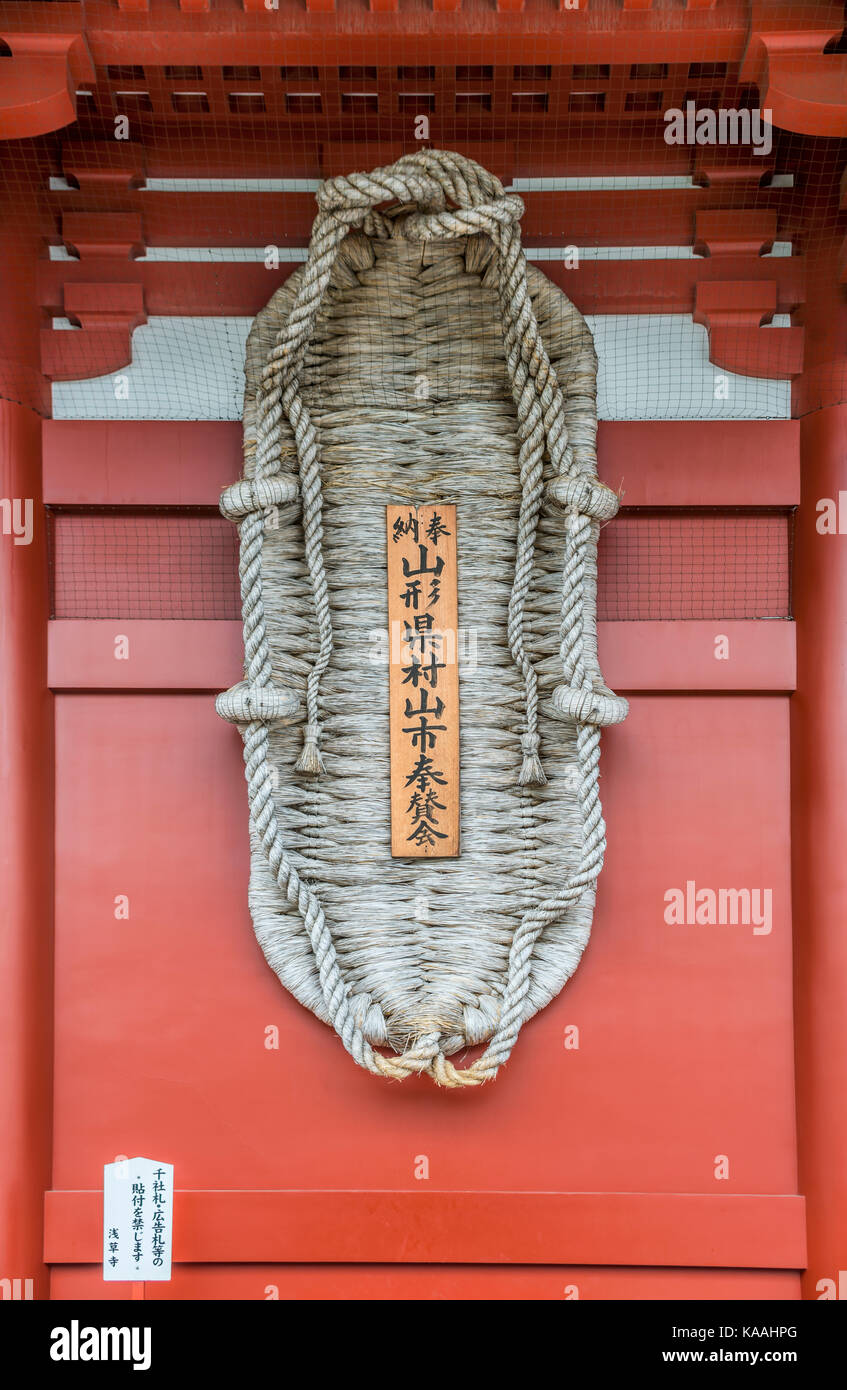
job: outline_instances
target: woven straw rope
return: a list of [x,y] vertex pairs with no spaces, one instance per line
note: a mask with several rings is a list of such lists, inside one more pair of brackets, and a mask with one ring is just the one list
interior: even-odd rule
[[[242,727],[253,837],[286,904],[299,917],[320,999],[307,1002],[330,1022],[355,1060],[372,1072],[396,1079],[426,1071],[442,1086],[468,1086],[490,1079],[508,1057],[524,1019],[539,1006],[532,962],[540,937],[574,912],[589,920],[606,841],[598,794],[599,728],[624,718],[628,705],[605,688],[598,668],[593,607],[593,581],[597,530],[618,509],[616,496],[596,481],[593,355],[584,322],[562,296],[554,292],[569,313],[568,326],[591,355],[590,391],[578,372],[574,391],[565,399],[538,330],[518,228],[523,204],[480,167],[456,155],[424,150],[387,169],[327,181],[318,192],[319,208],[305,268],[286,285],[284,319],[267,350],[255,399],[255,452],[247,467],[251,475],[225,492],[220,509],[240,525],[246,680],[218,699],[218,712]],[[553,470],[548,495],[567,515],[559,651],[565,682],[552,692],[550,714],[574,722],[580,857],[557,892],[534,895],[508,939],[508,960],[495,994],[477,1000],[481,1020],[449,1032],[437,1017],[430,1028],[416,1016],[399,1044],[368,990],[358,990],[339,962],[338,927],[330,928],[323,905],[285,846],[271,765],[270,740],[282,736],[301,708],[298,691],[274,682],[263,594],[263,548],[270,519],[292,521],[299,492],[305,558],[317,636],[305,684],[307,723],[297,771],[322,777],[320,684],[333,659],[334,633],[324,551],[321,437],[332,438],[331,417],[317,430],[302,385],[312,374],[306,355],[316,332],[327,333],[325,297],[329,284],[359,288],[375,247],[397,257],[396,274],[406,274],[414,247],[438,261],[440,243],[447,274],[460,248],[467,270],[482,271],[481,284],[496,287],[504,364],[513,402],[511,430],[518,443],[519,501],[514,575],[508,602],[507,645],[523,683],[522,761],[517,781],[523,799],[548,795],[539,755],[538,673],[525,644],[524,625],[544,493],[542,475],[546,455]],[[447,1053],[489,1037],[485,1053],[464,1070],[453,1065]],[[387,1040],[401,1055],[383,1055],[372,1043]],[[391,200],[403,205],[391,215],[376,210]]]

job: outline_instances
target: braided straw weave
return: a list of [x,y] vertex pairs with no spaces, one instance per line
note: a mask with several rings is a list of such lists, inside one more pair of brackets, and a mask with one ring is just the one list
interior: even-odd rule
[[[596,359],[589,329],[566,296],[526,263],[520,240],[521,201],[478,165],[455,154],[425,150],[371,173],[330,179],[320,187],[308,259],[258,314],[248,340],[244,429],[246,475],[223,494],[220,510],[239,525],[246,678],[216,701],[220,715],[238,725],[244,742],[251,839],[250,906],[258,941],[282,984],[335,1031],[358,1064],[376,1074],[399,1080],[424,1071],[442,1086],[474,1086],[492,1078],[509,1056],[523,1022],[552,999],[575,970],[588,938],[606,838],[597,789],[600,727],[623,720],[628,706],[603,683],[596,655],[596,545],[600,524],[616,514],[617,497],[596,480]],[[429,501],[458,505],[459,627],[466,633],[466,657],[460,666],[462,855],[456,859],[391,859],[390,828],[385,505]],[[465,1067],[449,1059],[460,1050],[486,1045]]]

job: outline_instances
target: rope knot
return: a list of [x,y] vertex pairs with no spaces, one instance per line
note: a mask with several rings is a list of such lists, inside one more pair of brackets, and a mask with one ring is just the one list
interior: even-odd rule
[[413,212],[404,217],[396,233],[414,242],[440,238],[452,239],[484,232],[497,241],[503,231],[518,225],[524,212],[524,203],[518,195],[504,193],[488,202],[471,205],[466,205],[434,212],[424,211]]
[[403,168],[400,161],[393,166],[376,169],[367,174],[359,173],[338,176],[325,180],[316,191],[316,201],[322,212],[350,225],[361,223],[379,204],[395,202],[412,202],[428,208],[438,209],[445,207],[445,191],[442,183],[419,167],[408,165]]

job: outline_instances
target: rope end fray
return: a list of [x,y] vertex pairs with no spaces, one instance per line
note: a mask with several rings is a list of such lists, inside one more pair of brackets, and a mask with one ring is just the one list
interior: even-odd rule
[[521,747],[524,755],[518,781],[518,786],[536,785],[541,786],[547,784],[547,779],[545,775],[539,754],[539,737],[537,733],[521,735]]
[[296,765],[296,771],[315,776],[324,775],[326,770],[319,748],[320,731],[320,725],[308,724],[304,728],[304,742],[301,754]]

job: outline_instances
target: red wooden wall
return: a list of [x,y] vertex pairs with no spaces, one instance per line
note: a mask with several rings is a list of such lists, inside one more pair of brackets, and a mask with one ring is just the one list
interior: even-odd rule
[[[604,740],[603,789],[610,844],[591,945],[577,975],[557,1002],[527,1028],[513,1059],[494,1085],[472,1096],[439,1094],[428,1082],[388,1087],[352,1067],[333,1035],[281,991],[253,939],[246,902],[247,836],[240,740],[215,714],[211,695],[238,675],[240,623],[70,618],[51,622],[48,677],[56,696],[56,1037],[53,1188],[47,1207],[47,1248],[57,1296],[100,1293],[97,1185],[101,1163],[121,1153],[165,1154],[177,1167],[176,1279],[147,1296],[264,1297],[268,1286],[286,1295],[418,1297],[602,1297],[795,1297],[804,1256],[802,1199],[797,1196],[793,1065],[787,696],[795,679],[792,623],[730,620],[608,622],[601,625],[601,654],[609,680],[632,698],[631,719]],[[617,486],[624,451],[631,520],[642,506],[698,502],[741,516],[787,512],[798,500],[798,430],[786,423],[601,425],[601,473]],[[44,426],[46,500],[54,506],[207,504],[236,469],[237,427],[183,424],[113,425],[56,421]],[[766,936],[743,926],[668,926],[664,893],[693,879],[700,886],[768,887],[773,893],[773,930]],[[712,471],[692,482],[692,450],[713,459]],[[129,636],[129,661],[113,658],[117,634]],[[130,919],[115,921],[115,896],[128,896]],[[729,637],[729,661],[714,658],[719,635]],[[279,1028],[279,1050],[265,1047],[270,1026]],[[164,474],[159,461],[171,457],[182,467]],[[425,1155],[429,1178],[415,1178]]]
[[[0,776],[10,814],[0,830],[0,866],[10,902],[0,961],[2,1043],[16,1060],[0,1088],[4,1191],[0,1222],[9,1276],[36,1278],[38,1297],[123,1298],[131,1291],[99,1277],[103,1163],[145,1153],[176,1165],[174,1281],[145,1289],[147,1298],[784,1298],[813,1297],[847,1265],[843,1119],[837,1098],[847,1080],[841,1001],[845,985],[843,811],[847,772],[842,746],[828,737],[843,707],[843,559],[816,531],[817,501],[845,489],[844,204],[835,138],[847,134],[841,5],[593,0],[576,16],[535,1],[495,0],[490,15],[448,0],[399,14],[399,0],[377,0],[353,15],[349,0],[282,0],[283,24],[256,0],[222,0],[199,17],[193,0],[1,6],[1,135],[8,140],[0,234],[10,282],[0,315],[0,452],[5,496],[32,496],[40,522],[31,550],[0,549]],[[606,677],[632,701],[629,721],[605,735],[601,786],[610,839],[591,943],[572,983],[527,1030],[497,1082],[470,1095],[440,1093],[425,1081],[392,1088],[356,1070],[334,1037],[280,989],[254,941],[247,908],[247,810],[238,735],[215,716],[212,696],[239,675],[241,635],[214,502],[240,469],[237,424],[50,420],[48,383],[115,371],[131,361],[133,331],[151,315],[251,315],[292,267],[137,261],[148,246],[304,245],[312,195],[279,191],[232,194],[140,189],[145,177],[318,177],[396,157],[408,144],[406,90],[420,86],[419,63],[434,64],[433,140],[477,156],[506,179],[606,173],[692,175],[677,191],[587,189],[527,194],[526,236],[535,245],[696,246],[695,259],[546,265],[585,313],[688,313],[706,328],[715,368],[794,382],[795,421],[603,423],[600,476],[623,491],[624,510],[603,542],[600,647]],[[718,68],[735,94],[756,89],[782,131],[772,156],[666,146],[647,65],[664,68],[662,104],[710,98]],[[666,923],[665,893],[688,885],[770,890],[773,929]],[[376,106],[346,111],[343,75],[375,65]],[[202,68],[205,104],[180,105],[175,64]],[[165,530],[183,539],[191,561],[162,581]],[[110,126],[133,86],[134,139],[118,146]],[[319,102],[306,121],[291,102],[317,83]],[[783,167],[799,172],[793,190],[767,183]],[[793,242],[792,257],[762,258],[774,239]],[[129,637],[129,661],[114,660],[115,635]],[[791,568],[791,517],[797,505],[797,563]],[[771,313],[792,314],[791,327],[766,327]],[[124,564],[127,526],[141,548]]]

